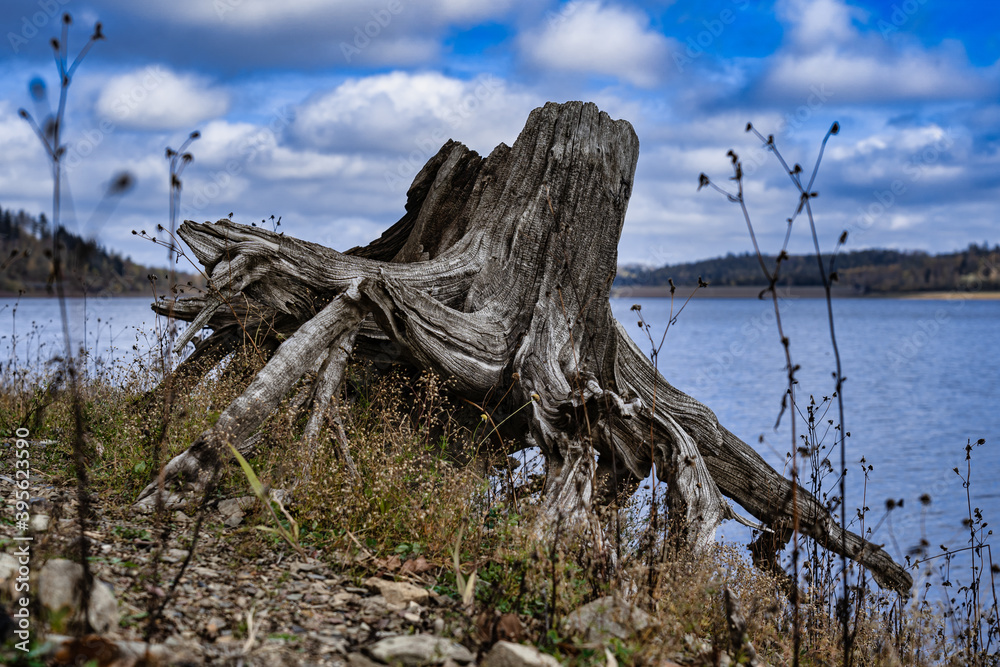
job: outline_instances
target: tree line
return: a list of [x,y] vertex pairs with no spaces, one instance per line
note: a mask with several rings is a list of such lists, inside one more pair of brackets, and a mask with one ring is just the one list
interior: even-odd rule
[[[96,294],[114,296],[151,295],[150,275],[157,275],[157,293],[162,293],[166,288],[165,270],[149,268],[106,248],[93,239],[86,239],[65,229],[54,230],[44,213],[35,216],[22,210],[16,211],[0,207],[0,295],[42,296],[52,294],[52,264],[53,236],[58,231],[59,246],[64,265],[64,290],[68,295]],[[178,281],[182,283],[193,278],[188,274],[178,273]]]
[[[963,251],[932,255],[925,252],[878,249],[861,250],[838,254],[834,266],[834,284],[861,294],[878,293],[969,290],[978,291],[1000,291],[1000,245],[989,246],[985,241],[982,245],[972,243]],[[697,284],[700,277],[711,285],[724,286],[761,286],[762,278],[757,256],[749,253],[735,255],[731,253],[724,257],[655,268],[636,266],[620,266],[615,286],[666,286],[671,278],[677,286]],[[817,267],[815,255],[791,255],[781,261],[779,284],[798,286],[821,286],[822,282]],[[774,267],[776,256],[764,256],[767,265]],[[830,256],[823,256],[824,266],[830,266]]]

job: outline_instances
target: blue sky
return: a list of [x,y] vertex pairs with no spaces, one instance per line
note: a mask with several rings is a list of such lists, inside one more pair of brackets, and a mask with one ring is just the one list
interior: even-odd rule
[[[816,186],[819,228],[824,246],[831,248],[842,230],[850,230],[848,248],[881,247],[949,252],[975,242],[999,243],[1000,151],[1000,8],[989,2],[795,0],[682,2],[393,0],[175,0],[169,3],[122,0],[4,0],[0,10],[0,207],[49,211],[51,178],[41,148],[17,109],[34,110],[27,82],[40,76],[53,91],[57,84],[48,40],[59,32],[58,13],[71,11],[70,53],[82,46],[98,19],[108,39],[97,44],[73,80],[66,131],[70,229],[96,235],[101,242],[146,263],[163,264],[163,250],[130,235],[132,229],[152,229],[167,218],[167,146],[177,146],[195,128],[204,135],[190,147],[196,159],[184,174],[183,217],[211,221],[232,213],[241,223],[281,214],[284,232],[341,249],[368,242],[402,215],[406,188],[421,165],[450,137],[484,154],[514,140],[531,110],[547,101],[590,100],[614,117],[632,121],[642,144],[636,181],[619,249],[620,262],[658,265],[746,251],[750,246],[739,210],[714,193],[696,190],[700,171],[722,181],[730,174],[725,152],[733,148],[747,161],[747,197],[764,249],[777,250],[797,198],[775,162],[743,130],[748,120],[775,137],[788,160],[811,166],[824,131],[837,119],[844,129],[830,142]],[[132,171],[138,183],[110,218],[90,229],[85,224],[113,173]],[[793,234],[792,251],[807,251],[811,245],[803,227]]]

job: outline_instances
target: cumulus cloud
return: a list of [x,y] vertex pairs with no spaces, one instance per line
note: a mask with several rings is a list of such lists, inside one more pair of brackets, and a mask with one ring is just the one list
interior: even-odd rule
[[961,45],[950,40],[930,49],[902,38],[890,43],[877,31],[862,31],[862,22],[873,22],[866,13],[839,0],[787,0],[779,4],[778,14],[786,28],[786,40],[780,49],[766,61],[764,75],[752,84],[757,98],[781,103],[802,98],[816,88],[828,89],[836,104],[991,99],[1000,94],[1000,64],[987,68],[977,68],[971,65]]
[[657,83],[668,59],[669,39],[650,28],[648,16],[640,12],[598,2],[577,0],[568,4],[557,14],[550,14],[544,26],[524,34],[520,40],[520,48],[526,58],[535,65],[546,69],[615,76],[636,86],[649,87]]
[[425,153],[424,160],[432,156],[446,139],[454,138],[479,151],[488,151],[502,141],[512,141],[530,110],[541,103],[537,96],[508,88],[506,81],[487,74],[468,81],[435,72],[411,73],[397,72],[347,80],[332,90],[316,95],[297,110],[290,134],[298,144],[327,151],[378,151],[388,154],[407,153],[417,148]]
[[272,0],[176,0],[171,3],[136,3],[125,0],[117,0],[118,4],[130,7],[133,11],[191,24],[218,25],[223,22],[246,29],[271,28],[287,23],[345,21],[350,24],[359,20],[377,18],[381,15],[383,23],[389,20],[384,14],[393,16],[418,15],[436,22],[482,21],[504,14],[515,4],[514,0],[502,0],[491,2],[470,2],[466,0],[425,0],[418,6],[408,0],[340,0],[334,3],[327,0],[283,0],[279,3]]
[[[549,100],[587,99],[634,124],[642,144],[635,186],[619,250],[620,261],[659,264],[746,250],[745,224],[737,208],[716,193],[696,189],[700,171],[721,183],[732,173],[725,152],[734,147],[744,161],[747,192],[762,246],[778,249],[797,196],[772,157],[742,130],[747,120],[775,135],[788,161],[812,164],[822,134],[835,118],[844,129],[828,146],[818,181],[823,230],[832,242],[843,228],[851,229],[850,247],[890,246],[944,250],[994,236],[1000,117],[1000,65],[974,66],[960,44],[938,41],[944,32],[912,20],[884,40],[873,4],[866,15],[855,0],[778,0],[774,10],[783,30],[781,42],[770,54],[739,52],[738,30],[713,43],[696,67],[679,72],[672,59],[678,45],[655,29],[640,4],[613,0],[469,2],[465,0],[400,1],[404,8],[386,21],[389,0],[180,0],[169,4],[95,0],[110,39],[96,48],[70,98],[67,144],[82,166],[66,168],[75,203],[86,220],[111,173],[127,167],[139,183],[101,234],[102,242],[148,261],[162,261],[158,248],[136,243],[129,229],[164,219],[167,182],[163,146],[178,144],[191,128],[203,130],[184,178],[182,205],[186,218],[215,219],[233,211],[244,222],[282,214],[285,233],[342,249],[371,240],[399,217],[412,176],[448,137],[485,154],[501,141],[512,144],[531,110]],[[49,169],[36,139],[16,113],[17,105],[30,104],[22,68],[0,68],[0,148],[14,167],[0,168],[0,204],[40,211],[48,206]],[[341,48],[367,27],[372,40],[347,62]],[[105,133],[97,147],[91,139],[103,118],[131,131]],[[147,35],[166,26],[180,37],[150,41]],[[791,249],[808,250],[812,241],[796,231]],[[163,68],[127,70],[130,62],[163,62]],[[528,67],[547,76],[514,78]],[[813,86],[827,98],[809,106]],[[2,7],[17,22],[25,12]],[[221,72],[238,73],[223,88]],[[898,180],[890,209],[882,205]],[[658,72],[674,72],[665,86]],[[28,45],[43,52],[43,39]]]
[[821,45],[838,44],[850,41],[857,35],[854,22],[866,19],[868,15],[859,8],[847,5],[838,0],[783,0],[776,5],[776,13],[788,27],[786,34],[788,43],[796,48],[809,51]]
[[4,154],[4,159],[0,161],[0,182],[5,186],[0,189],[0,202],[5,208],[20,206],[30,211],[35,207],[28,202],[37,201],[44,201],[47,194],[51,193],[51,173],[40,143],[26,122],[19,117],[13,104],[5,100],[0,100],[0,154]]
[[995,68],[978,73],[965,60],[940,50],[936,53],[914,50],[890,54],[875,50],[856,52],[830,45],[812,54],[783,54],[776,57],[768,73],[761,83],[759,92],[762,97],[773,96],[780,99],[802,97],[815,87],[826,87],[837,103],[902,102],[964,99],[969,100],[995,98],[1000,90],[1000,72]]
[[196,75],[175,73],[160,65],[155,65],[113,77],[105,85],[97,98],[96,109],[98,114],[122,127],[146,130],[168,130],[187,129],[206,120],[224,115],[229,110],[229,95],[224,91],[214,87],[205,79]]

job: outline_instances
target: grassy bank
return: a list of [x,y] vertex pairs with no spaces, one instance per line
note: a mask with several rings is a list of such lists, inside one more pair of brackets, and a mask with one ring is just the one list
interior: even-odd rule
[[[420,617],[425,623],[480,653],[506,634],[537,646],[568,664],[606,664],[609,656],[623,664],[724,664],[727,659],[749,664],[749,654],[733,646],[724,599],[728,590],[746,622],[745,637],[766,665],[792,664],[794,598],[787,575],[756,570],[743,552],[721,547],[698,556],[671,550],[654,518],[664,511],[630,501],[601,515],[609,545],[605,553],[568,534],[537,539],[532,528],[542,473],[530,460],[490,456],[490,416],[456,398],[438,377],[352,367],[340,415],[359,477],[349,474],[332,431],[325,431],[313,450],[301,439],[305,419],[296,390],[266,423],[249,464],[266,487],[286,490],[285,513],[256,504],[240,527],[224,527],[216,501],[251,495],[247,476],[231,461],[213,498],[161,516],[135,516],[130,503],[158,471],[157,447],[162,440],[167,457],[180,452],[244,389],[260,361],[236,355],[221,369],[173,400],[170,413],[150,380],[155,369],[137,367],[81,383],[86,467],[100,534],[121,537],[131,550],[137,534],[154,549],[194,551],[235,573],[266,561],[277,573],[303,557],[357,587],[372,576],[409,581],[433,592],[442,601]],[[970,586],[958,589],[951,608],[935,605],[926,590],[909,603],[875,590],[863,573],[853,572],[854,664],[996,664],[995,656],[969,654]],[[5,436],[26,427],[36,445],[32,450],[33,483],[58,504],[49,514],[71,518],[75,511],[76,464],[71,444],[75,426],[71,396],[61,377],[23,369],[5,376],[0,397],[0,429]],[[129,556],[135,567],[118,573],[119,594],[131,607],[117,633],[123,637],[165,639],[188,632],[183,619],[198,612],[182,593],[165,594],[177,569]],[[799,586],[800,665],[841,664],[836,609],[837,564],[819,549]],[[623,638],[592,642],[564,625],[569,613],[587,603],[609,594],[623,595],[654,617],[653,626]],[[293,620],[277,621],[266,631],[308,658],[308,642],[295,634]],[[43,539],[35,560],[76,555],[71,529],[64,539]],[[248,633],[246,611],[235,604],[231,640],[246,643]],[[99,551],[92,558],[98,575],[122,566]],[[278,620],[286,583],[280,576],[270,584]],[[8,505],[2,519],[6,536],[14,533],[13,506]],[[981,609],[986,634],[996,632],[996,619]],[[361,634],[344,650],[359,651],[372,637]],[[213,645],[220,640],[196,633],[186,639]],[[10,471],[14,452],[8,441],[1,452]],[[199,585],[198,566],[184,580]],[[149,611],[162,603],[165,613],[158,619]],[[199,540],[193,539],[200,517],[204,522]],[[5,536],[2,549],[12,551],[14,542]]]

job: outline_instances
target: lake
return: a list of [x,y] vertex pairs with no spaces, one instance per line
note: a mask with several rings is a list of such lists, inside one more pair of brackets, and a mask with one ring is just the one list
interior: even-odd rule
[[[973,449],[972,502],[990,523],[1000,522],[1000,457],[997,446],[1000,441],[1000,301],[961,300],[840,299],[832,302],[843,369],[848,474],[847,481],[848,519],[861,503],[864,484],[859,462],[862,457],[873,467],[867,486],[868,525],[874,525],[884,515],[886,499],[905,500],[874,536],[896,559],[921,540],[921,509],[925,511],[926,536],[936,554],[941,543],[957,549],[970,539],[961,522],[968,513],[965,491],[953,468],[966,472],[965,444],[983,437],[987,444]],[[790,445],[790,424],[787,412],[777,432],[774,428],[786,384],[785,360],[777,333],[772,302],[749,299],[693,299],[670,328],[659,356],[659,369],[672,384],[711,407],[723,425],[756,448],[769,463],[781,471]],[[799,365],[797,399],[803,406],[809,395],[832,396],[834,363],[824,299],[786,299],[781,302],[782,318],[794,363]],[[659,339],[670,313],[670,299],[613,299],[613,311],[643,350],[651,348],[629,307],[636,302]],[[745,530],[727,525],[721,533],[744,540]],[[929,493],[933,504],[923,509],[918,497]],[[826,417],[838,420],[835,402]],[[830,455],[835,469],[839,467],[839,452]],[[825,487],[837,483],[831,474]]]
[[[882,519],[886,499],[904,500],[873,536],[897,559],[920,541],[922,524],[935,554],[940,543],[956,549],[969,541],[960,521],[967,513],[965,493],[953,467],[965,472],[965,442],[984,438],[987,444],[973,449],[972,502],[990,523],[1000,521],[1000,455],[996,446],[1000,438],[1000,301],[954,300],[839,299],[833,303],[846,383],[844,393],[848,439],[848,517],[862,501],[863,483],[859,461],[863,456],[873,468],[867,486],[868,526]],[[772,302],[747,299],[695,299],[690,302],[669,330],[657,365],[672,384],[711,407],[724,425],[754,447],[781,471],[790,442],[788,413],[774,431],[785,383],[784,358],[776,333]],[[97,300],[68,299],[74,346],[85,342],[91,350],[91,363],[113,360],[131,361],[150,349],[157,325],[146,297]],[[832,394],[834,365],[823,299],[784,299],[782,313],[794,362],[802,367],[797,375],[799,400]],[[62,349],[62,334],[57,301],[49,299],[0,299],[0,360],[6,374],[12,353],[22,362],[38,363]],[[642,349],[650,347],[629,307],[638,302],[658,341],[671,312],[669,299],[612,299],[613,310]],[[748,531],[730,522],[721,532],[727,540],[745,541]],[[917,498],[929,493],[933,504],[923,509]],[[826,417],[837,419],[834,405]],[[839,452],[831,456],[837,468]],[[825,486],[836,484],[831,474]]]

